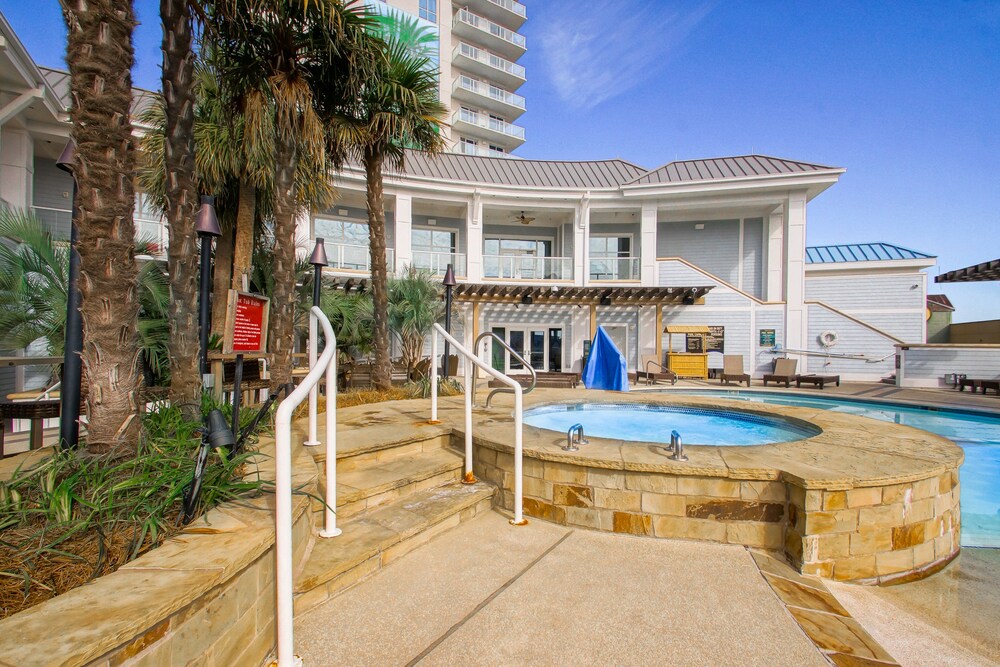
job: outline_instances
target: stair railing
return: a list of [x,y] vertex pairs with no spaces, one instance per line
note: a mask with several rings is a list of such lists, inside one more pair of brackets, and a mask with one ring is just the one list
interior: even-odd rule
[[473,474],[472,395],[474,391],[472,384],[472,366],[474,365],[496,379],[511,387],[514,394],[514,518],[509,522],[514,525],[524,525],[528,522],[523,517],[522,457],[523,445],[523,389],[519,382],[496,370],[481,360],[447,332],[440,324],[434,324],[431,336],[431,356],[432,362],[430,371],[431,397],[431,423],[438,423],[438,384],[439,380],[438,333],[461,355],[469,362],[464,365],[465,385],[464,395],[465,401],[465,454],[464,483],[472,483],[476,480]]
[[[325,345],[322,353],[301,382],[278,406],[275,419],[275,535],[277,606],[277,667],[298,667],[303,663],[293,652],[293,577],[291,447],[291,425],[293,412],[318,384],[325,372],[327,392],[326,421],[326,483],[324,529],[319,533],[323,537],[333,537],[342,533],[336,526],[335,508],[336,504],[336,340],[331,324],[320,308],[314,306],[309,312],[321,327],[325,338]],[[315,420],[316,402],[310,401],[310,419]]]
[[[481,342],[487,338],[491,338],[498,344],[505,349],[529,371],[531,378],[529,385],[523,391],[524,394],[530,393],[535,387],[537,382],[537,373],[533,366],[519,353],[514,350],[510,345],[499,336],[492,332],[485,332],[479,335],[474,342],[473,351],[478,352]],[[496,388],[488,394],[485,405],[488,409],[491,405],[491,402],[494,396],[499,393],[513,393],[512,390],[505,387]],[[478,365],[473,370],[472,386],[476,387]],[[473,392],[472,404],[476,407],[476,399],[475,392]]]

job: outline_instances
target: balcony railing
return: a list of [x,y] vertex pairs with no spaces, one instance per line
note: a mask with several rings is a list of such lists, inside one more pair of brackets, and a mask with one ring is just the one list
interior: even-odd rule
[[484,278],[519,280],[573,280],[573,257],[546,257],[515,255],[483,255]]
[[477,15],[463,8],[455,15],[455,22],[461,22],[472,26],[478,29],[489,33],[496,37],[516,46],[523,49],[526,49],[526,41],[524,36],[520,34]]
[[525,128],[492,118],[480,113],[469,111],[465,109],[461,109],[455,115],[455,120],[491,130],[508,136],[523,140],[525,139]]
[[456,50],[462,55],[468,58],[485,64],[495,69],[500,70],[520,79],[526,79],[526,72],[525,67],[482,49],[476,47],[460,41],[460,43]]
[[456,275],[465,276],[467,269],[466,255],[462,253],[436,252],[414,250],[412,254],[412,266],[418,269],[429,271],[436,275],[444,275],[449,264],[451,264]]
[[38,206],[32,206],[31,210],[34,215],[54,237],[69,239],[72,220],[72,210]]
[[[324,243],[326,250],[329,268],[370,273],[371,264],[369,246],[363,245],[341,244],[328,241]],[[393,248],[386,248],[387,269],[390,274],[394,271],[394,252]]]
[[487,0],[493,4],[503,8],[522,17],[526,17],[526,7],[515,0]]
[[631,281],[640,279],[640,257],[616,257],[614,258],[592,258],[589,263],[589,275],[591,281]]
[[169,235],[163,218],[146,218],[135,216],[134,218],[136,237],[136,241],[150,242],[154,246],[151,250],[150,255],[157,258],[165,258],[167,254]]
[[467,155],[506,158],[515,158],[517,157],[504,151],[497,150],[487,147],[465,143],[460,143],[456,145],[456,152]]
[[523,110],[525,109],[525,97],[515,94],[493,85],[482,82],[467,76],[461,75],[455,82],[454,89],[461,88]]

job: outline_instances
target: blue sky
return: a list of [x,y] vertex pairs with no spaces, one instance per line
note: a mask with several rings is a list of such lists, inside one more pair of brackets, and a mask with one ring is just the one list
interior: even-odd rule
[[[848,168],[841,181],[809,205],[809,244],[885,241],[938,255],[941,272],[1000,257],[1000,2],[993,0],[934,2],[773,2],[764,0],[699,3],[638,0],[594,0],[583,5],[576,0],[526,0],[529,19],[522,29],[530,48],[520,62],[526,66],[529,80],[518,92],[526,97],[529,111],[516,122],[526,128],[528,141],[518,153],[525,158],[584,159],[620,157],[650,168],[674,159],[713,157],[753,152]],[[63,67],[62,19],[56,1],[0,0],[0,7],[35,59],[43,65]],[[158,88],[160,63],[158,1],[136,0],[138,16],[136,86]],[[956,321],[1000,318],[1000,283],[932,285],[930,292],[945,291],[957,306]]]

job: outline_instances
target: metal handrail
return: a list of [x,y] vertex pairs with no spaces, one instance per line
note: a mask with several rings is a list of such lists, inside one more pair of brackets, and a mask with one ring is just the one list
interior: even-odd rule
[[[323,537],[334,537],[342,532],[335,526],[336,483],[336,338],[329,320],[320,308],[314,307],[309,311],[322,328],[325,338],[323,352],[296,389],[278,405],[275,420],[275,535],[277,606],[277,667],[297,667],[302,662],[293,652],[293,574],[291,452],[291,423],[294,410],[303,402],[325,373],[327,389],[326,428],[327,447],[326,458],[326,487],[324,529],[319,533]],[[310,412],[317,407],[311,402]]]
[[[501,338],[493,332],[484,332],[476,339],[473,349],[474,352],[478,350],[480,342],[486,338],[491,337],[509,352],[529,370],[531,377],[531,381],[528,387],[523,390],[524,394],[530,393],[535,387],[537,380],[537,374],[535,370],[522,355],[518,353],[512,348]],[[491,402],[494,395],[498,393],[515,393],[510,389],[502,387],[495,389],[489,393],[485,405],[487,408],[491,407]],[[473,393],[472,402],[475,407],[476,404],[475,389],[478,376],[478,366],[474,366],[472,381]]]
[[[510,387],[514,390],[514,418],[515,422],[514,463],[514,517],[510,523],[514,525],[526,525],[527,521],[523,517],[523,389],[517,381],[487,365],[452,336],[440,324],[434,323],[431,335],[431,423],[438,423],[438,365],[440,361],[438,357],[438,333],[442,336],[455,350],[473,364]],[[465,472],[464,481],[469,484],[475,481],[472,468],[473,439],[472,434],[472,367],[466,362],[465,367]]]

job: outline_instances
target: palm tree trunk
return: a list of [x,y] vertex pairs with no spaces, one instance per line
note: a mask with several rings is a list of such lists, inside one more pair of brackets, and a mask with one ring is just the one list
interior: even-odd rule
[[272,352],[271,377],[272,387],[276,388],[291,381],[292,357],[294,342],[294,319],[296,304],[295,286],[296,242],[295,199],[295,178],[296,147],[293,139],[279,131],[275,143],[275,192],[273,269],[274,287],[270,311],[270,348]]
[[233,260],[234,230],[233,226],[222,227],[222,236],[217,239],[215,247],[212,295],[212,323],[211,331],[221,336],[225,330],[228,299],[228,294],[231,284],[231,275]]
[[87,396],[88,433],[87,450],[94,454],[137,446],[140,376],[139,371],[137,270],[134,258],[134,195],[132,179],[136,169],[129,114],[132,98],[130,70],[134,59],[132,35],[136,22],[131,0],[62,0],[68,30],[67,61],[70,71],[72,136],[77,148],[74,170],[77,188],[81,307],[84,332],[82,361],[89,388]]
[[388,390],[391,386],[391,365],[388,320],[388,286],[386,252],[386,234],[383,195],[382,156],[376,151],[369,149],[364,154],[367,188],[367,204],[369,223],[369,238],[374,326],[373,333],[374,363],[372,373],[372,383],[377,389]]
[[187,419],[197,419],[200,414],[201,379],[199,365],[199,335],[197,270],[199,253],[194,226],[198,194],[194,173],[194,150],[193,135],[194,111],[192,25],[188,0],[160,0],[160,9],[163,26],[162,50],[163,54],[162,84],[165,103],[165,137],[164,146],[166,218],[169,238],[168,265],[171,292],[169,309],[170,331],[169,354],[171,375],[170,398],[172,405],[180,406]]
[[252,263],[254,236],[254,226],[256,211],[256,188],[249,182],[242,180],[239,185],[238,203],[235,234],[235,246],[233,254],[232,289],[243,290],[243,277],[247,275],[248,279],[252,269]]

